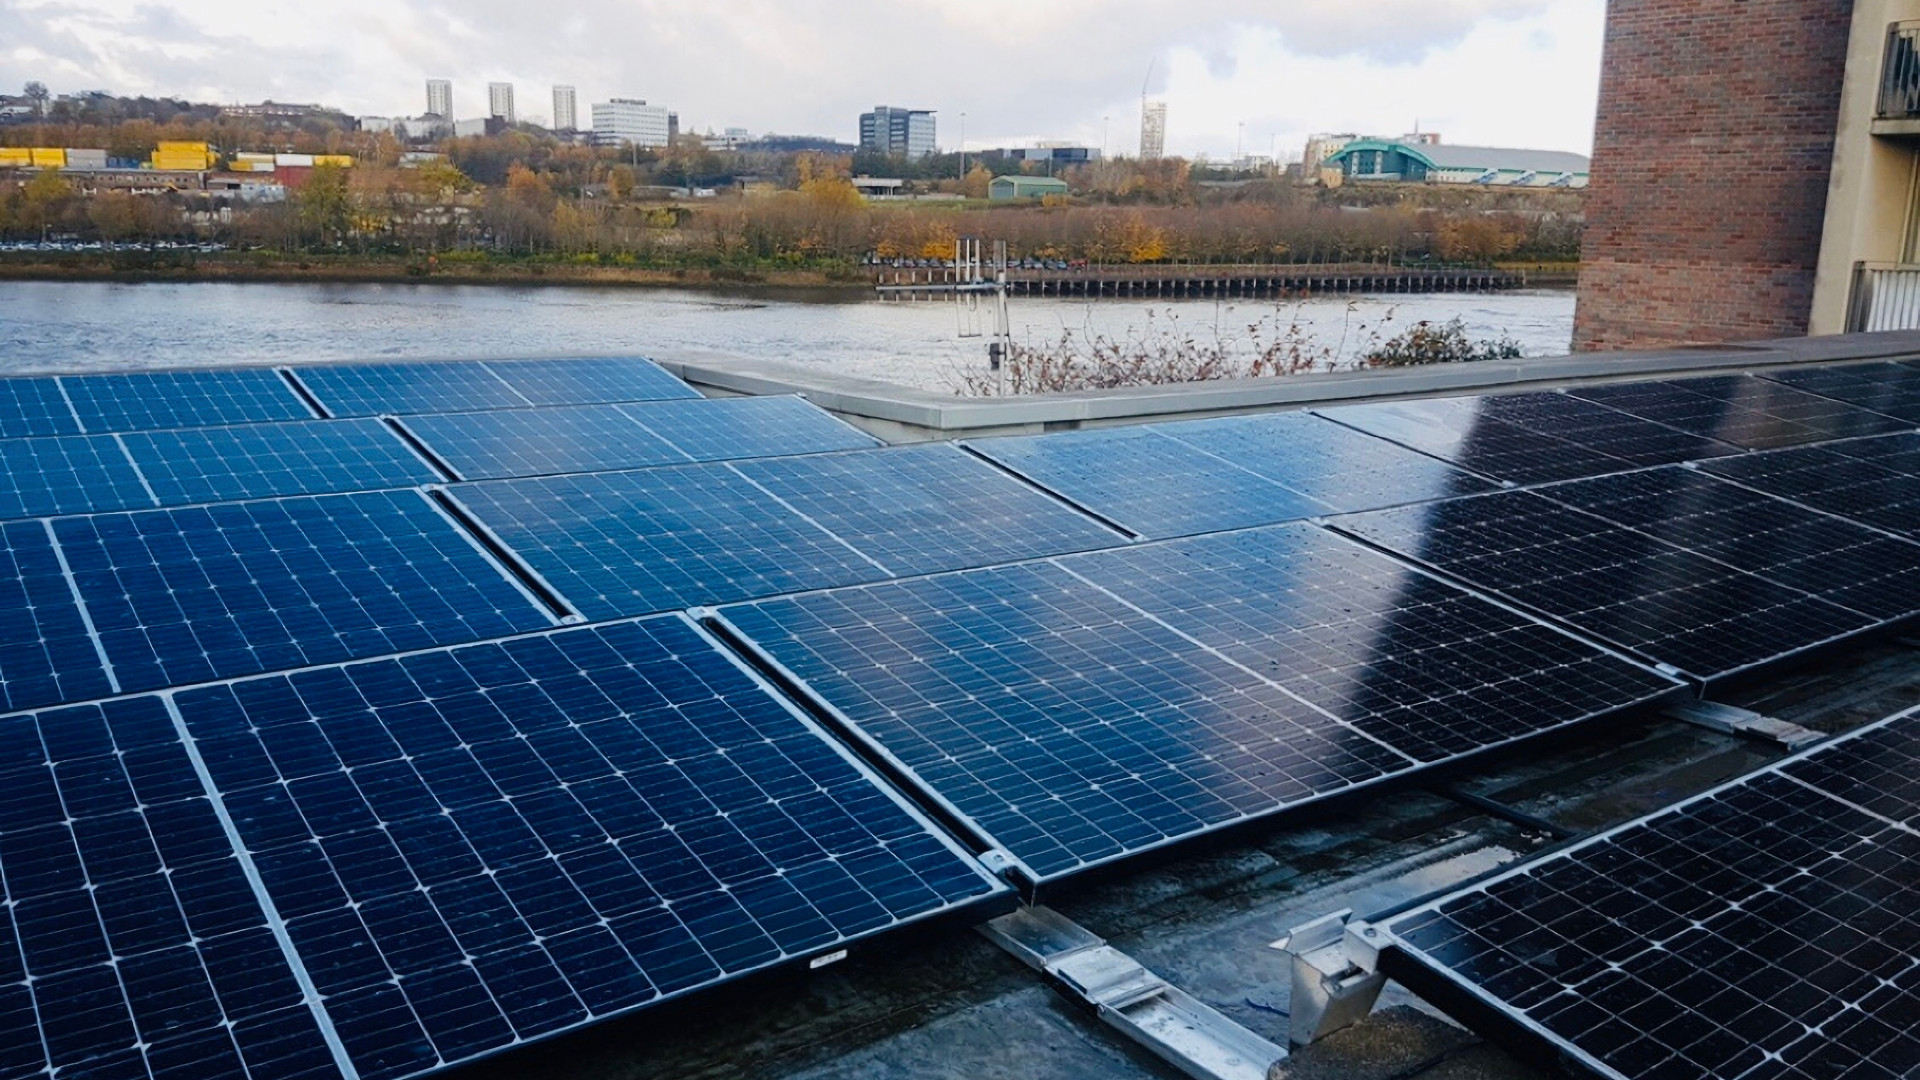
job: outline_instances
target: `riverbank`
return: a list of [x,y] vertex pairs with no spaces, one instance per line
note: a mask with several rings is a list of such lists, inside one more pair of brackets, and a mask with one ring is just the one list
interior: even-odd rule
[[483,285],[721,289],[757,288],[801,290],[834,289],[872,291],[872,274],[858,268],[664,268],[523,260],[462,259],[437,261],[370,255],[322,256],[265,256],[254,253],[212,253],[180,250],[147,252],[0,252],[0,280],[70,282],[185,282],[350,284]]

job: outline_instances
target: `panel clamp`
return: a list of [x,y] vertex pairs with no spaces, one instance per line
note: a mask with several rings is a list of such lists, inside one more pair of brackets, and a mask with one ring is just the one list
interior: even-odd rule
[[1294,928],[1289,935],[1269,947],[1287,954],[1293,959],[1290,1003],[1291,1041],[1295,1046],[1306,1046],[1358,1023],[1370,1014],[1387,979],[1378,969],[1379,950],[1385,945],[1384,934],[1370,923],[1352,920],[1353,912],[1348,908]]
[[1741,708],[1708,701],[1695,701],[1672,705],[1665,710],[1663,715],[1677,721],[1710,730],[1779,745],[1790,751],[1799,751],[1826,739],[1825,734]]

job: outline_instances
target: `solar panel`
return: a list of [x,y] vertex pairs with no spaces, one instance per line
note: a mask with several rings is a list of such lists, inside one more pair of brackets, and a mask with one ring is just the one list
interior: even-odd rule
[[522,558],[580,612],[591,619],[636,615],[887,578],[888,571],[746,480],[726,464],[701,464],[630,472],[484,482],[455,486],[449,492],[476,518]]
[[179,505],[293,495],[339,493],[416,486],[444,479],[380,422],[365,419],[282,423],[130,434],[121,438],[153,496],[162,505]]
[[990,917],[1007,889],[791,706],[784,705],[680,616],[588,628],[180,692],[177,707],[291,944],[345,1058],[364,1080],[412,1077],[786,964],[801,964],[908,924],[946,916]]
[[1602,1076],[1697,1080],[1712,1078],[1911,1077],[1920,1066],[1920,922],[1920,886],[1910,869],[1920,857],[1920,835],[1912,829],[1920,730],[1910,715],[1890,721],[1385,921],[1382,969],[1411,982],[1426,996],[1477,1002],[1514,1027]]
[[535,404],[482,363],[401,363],[340,365],[296,368],[292,373],[332,417],[344,417],[415,413],[462,412],[525,407]]
[[118,441],[113,436],[71,436],[67,437],[26,438],[0,441],[0,518],[12,519],[154,506],[155,501]]
[[1672,467],[1547,487],[1540,494],[1606,519],[1647,532],[1677,546],[1881,620],[1896,620],[1920,611],[1920,546],[1685,468]]
[[6,903],[0,907],[0,1074],[12,1076],[150,1077],[155,1080],[245,1076],[283,1078],[337,1076],[314,1012],[310,1009],[163,701],[145,697],[0,720],[0,861],[6,868]]
[[1283,487],[1191,445],[1165,436],[1154,426],[1091,430],[1043,436],[1002,438],[969,443],[972,450],[1140,536],[1150,538],[1183,536],[1305,519],[1332,512],[1327,504]]
[[314,416],[275,369],[242,368],[147,372],[61,377],[58,381],[84,431],[91,433],[120,432],[306,419]]
[[51,525],[122,690],[153,689],[550,628],[553,620],[418,491],[404,490],[57,519]]
[[1920,435],[1893,435],[1764,452],[1705,464],[1704,470],[1774,495],[1912,538],[1920,538]]
[[740,473],[889,571],[889,576],[961,569],[1120,544],[1122,536],[949,444],[932,444],[841,454],[745,461],[734,466]]
[[955,814],[1015,856],[1033,881],[1049,880],[1273,813],[1446,758],[1647,701],[1672,691],[1674,683],[1312,529],[1296,525],[772,600],[722,609],[731,628]]
[[60,555],[43,521],[0,524],[0,624],[7,629],[0,636],[0,711],[14,711],[61,703],[104,697],[115,690],[95,644],[85,611],[78,604]]
[[1181,422],[1159,426],[1157,431],[1347,513],[1487,491],[1493,486],[1474,475],[1385,440],[1365,435],[1310,413],[1287,413]]
[[1750,449],[1763,449],[1900,431],[1906,426],[1896,419],[1750,376],[1724,376],[1708,378],[1577,387],[1567,391],[1572,395],[1692,433]]
[[639,358],[576,358],[543,360],[492,361],[485,365],[532,403],[540,405],[555,405],[698,398],[698,392],[648,359]]
[[1451,575],[1471,585],[1561,620],[1581,631],[1702,680],[1719,678],[1869,629],[1877,620],[1529,492],[1501,492],[1415,507],[1343,517],[1332,523],[1340,530]]
[[686,455],[639,424],[618,407],[610,405],[408,416],[402,423],[463,479],[477,480],[633,469],[689,461]]
[[881,445],[879,441],[797,396],[771,396],[651,403],[622,406],[623,412],[695,461],[716,461],[865,449]]
[[0,438],[37,437],[76,434],[81,430],[56,378],[0,378]]
[[1827,366],[1760,373],[1762,378],[1804,391],[1892,416],[1911,424],[1920,424],[1920,370],[1895,361],[1834,367]]

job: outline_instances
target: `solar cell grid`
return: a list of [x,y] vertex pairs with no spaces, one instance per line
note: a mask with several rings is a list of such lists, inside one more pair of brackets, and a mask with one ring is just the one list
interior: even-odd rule
[[886,578],[887,571],[781,503],[725,465],[707,464],[629,472],[463,484],[449,489],[465,508],[530,565],[578,611],[592,619],[636,615]]
[[567,631],[179,693],[178,706],[346,1051],[361,1076],[375,1080],[420,1074],[1004,896],[1006,888],[702,637],[685,619],[675,618]]
[[1920,537],[1920,468],[1900,463],[1898,458],[1879,460],[1858,454],[1860,444],[1896,441],[1920,445],[1912,436],[1887,436],[1881,438],[1785,449],[1709,463],[1702,468],[1711,474],[1842,517],[1910,537]]
[[1764,372],[1759,377],[1807,392],[1844,402],[1900,419],[1910,424],[1920,424],[1920,370],[1902,363],[1883,362]]
[[266,367],[147,372],[61,377],[59,381],[83,430],[89,433],[123,432],[217,425],[312,419],[313,415],[277,371]]
[[1920,1010],[1920,885],[1907,870],[1920,854],[1920,835],[1884,815],[1911,811],[1913,756],[1916,726],[1909,716],[1841,741],[1399,916],[1384,925],[1407,964],[1439,974],[1571,1053],[1600,1075],[1668,1080],[1718,1078],[1905,1077],[1920,1065],[1920,1040],[1911,1021]]
[[1620,471],[1631,466],[1618,457],[1555,432],[1534,430],[1487,413],[1486,404],[1499,398],[1453,398],[1334,407],[1315,410],[1320,416],[1436,457],[1495,480],[1521,484],[1568,479]]
[[155,506],[155,501],[120,444],[113,436],[70,436],[45,438],[26,438],[0,441],[0,517],[13,519]]
[[1144,538],[1165,538],[1300,520],[1331,512],[1331,506],[1275,483],[1184,442],[1165,436],[1155,426],[1084,431],[1033,437],[1003,438],[970,443],[969,448]]
[[437,482],[444,479],[381,423],[373,420],[310,421],[128,434],[121,438],[155,499],[162,505],[182,505],[291,495],[341,493],[397,488]]
[[459,412],[528,407],[534,403],[494,373],[486,364],[470,363],[406,363],[339,365],[295,368],[294,375],[332,417],[356,417],[416,413]]
[[114,690],[50,535],[42,521],[0,524],[0,625],[7,629],[0,637],[0,711],[13,711],[108,696]]
[[81,430],[56,378],[50,377],[35,378],[0,378],[0,438],[39,437],[78,434]]
[[838,454],[742,461],[733,468],[889,571],[890,576],[969,568],[1119,544],[1123,537],[955,447],[943,443]]
[[408,490],[57,519],[51,524],[122,690],[160,688],[548,628],[553,622],[417,491]]
[[796,396],[705,399],[682,402],[659,402],[622,406],[623,412],[696,462],[782,456],[874,448],[881,442]]
[[1417,507],[1342,517],[1333,524],[1342,531],[1435,568],[1479,588],[1561,620],[1582,631],[1703,680],[1721,677],[1871,628],[1880,621],[1858,613],[1529,492],[1504,492]]
[[1808,393],[1781,384],[1743,375],[1572,388],[1571,395],[1692,433],[1750,449],[1764,449],[1893,432],[1907,426],[1897,419]]
[[697,398],[699,393],[651,361],[641,358],[573,358],[567,359],[502,361],[488,362],[486,366],[530,402],[537,405],[554,405]]
[[1489,490],[1494,486],[1472,474],[1386,440],[1363,434],[1311,413],[1287,413],[1181,422],[1158,426],[1158,432],[1255,473],[1345,513],[1427,501]]
[[632,469],[689,461],[686,455],[636,422],[616,405],[587,406],[408,416],[402,423],[465,480],[479,480]]

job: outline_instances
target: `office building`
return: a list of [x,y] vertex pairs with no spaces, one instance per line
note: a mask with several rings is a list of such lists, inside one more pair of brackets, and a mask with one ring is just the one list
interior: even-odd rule
[[665,147],[670,145],[677,126],[677,116],[665,107],[650,105],[644,100],[616,98],[590,106],[594,145],[616,146]]
[[426,114],[445,120],[453,119],[452,104],[452,85],[450,80],[442,79],[429,79],[426,84],[427,96]]
[[577,129],[577,102],[576,91],[573,86],[555,85],[553,89],[553,106],[552,129],[558,131],[571,131]]
[[879,105],[872,111],[860,116],[860,150],[914,159],[924,158],[934,154],[936,147],[936,125],[934,112],[929,110],[914,110]]
[[1150,101],[1143,104],[1140,144],[1140,156],[1142,160],[1156,160],[1164,157],[1167,115],[1167,106],[1165,102]]
[[506,82],[494,82],[488,84],[489,110],[489,117],[499,119],[510,125],[516,122],[513,84]]

